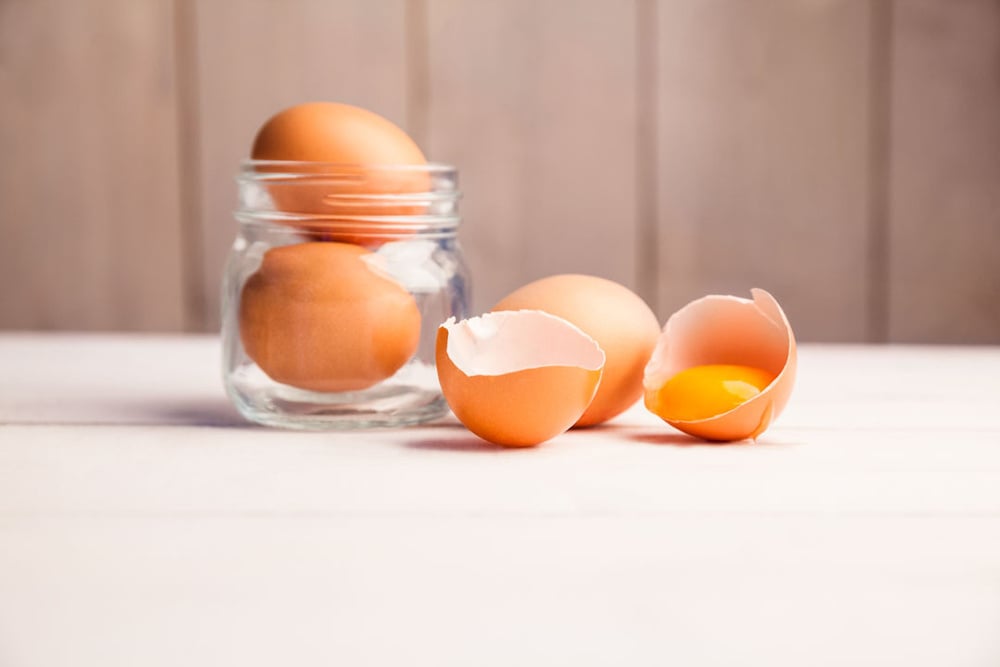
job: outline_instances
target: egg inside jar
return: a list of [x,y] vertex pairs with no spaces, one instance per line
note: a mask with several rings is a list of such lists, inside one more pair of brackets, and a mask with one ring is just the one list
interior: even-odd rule
[[436,418],[447,411],[434,371],[434,338],[438,324],[448,318],[466,316],[467,278],[457,239],[457,174],[451,166],[428,163],[417,145],[396,125],[372,112],[345,104],[314,102],[285,109],[263,123],[237,179],[240,189],[239,232],[230,256],[223,288],[224,373],[228,394],[243,415],[256,422],[294,428],[357,428],[411,424]]
[[245,283],[240,297],[239,316],[240,339],[248,355],[272,379],[294,387],[320,392],[355,391],[365,389],[393,375],[413,356],[419,341],[421,315],[415,299],[402,285],[388,277],[380,275],[365,262],[372,254],[363,248],[349,244],[308,242],[273,248],[266,252],[260,267]]

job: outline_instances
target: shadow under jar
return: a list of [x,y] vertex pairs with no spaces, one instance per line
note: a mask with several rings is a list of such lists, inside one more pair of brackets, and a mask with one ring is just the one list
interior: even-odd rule
[[243,416],[260,424],[303,429],[346,429],[399,426],[433,420],[447,411],[434,366],[436,328],[449,317],[467,317],[468,277],[456,235],[459,223],[457,173],[453,167],[439,164],[377,166],[245,160],[237,177],[240,207],[234,215],[240,226],[225,270],[222,304],[223,373],[227,394]]

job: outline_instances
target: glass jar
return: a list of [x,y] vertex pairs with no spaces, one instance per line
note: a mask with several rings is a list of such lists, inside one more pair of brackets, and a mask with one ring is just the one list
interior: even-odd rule
[[238,176],[239,208],[235,214],[239,227],[223,279],[222,324],[224,380],[228,395],[243,416],[261,424],[304,429],[348,429],[414,424],[439,417],[447,411],[434,366],[436,329],[447,317],[467,317],[467,273],[456,235],[459,222],[457,171],[448,165],[362,166],[296,162],[245,161]]

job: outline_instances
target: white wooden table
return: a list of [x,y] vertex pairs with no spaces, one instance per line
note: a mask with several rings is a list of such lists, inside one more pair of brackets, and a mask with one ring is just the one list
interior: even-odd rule
[[484,445],[453,422],[405,430],[340,434],[270,430],[245,424],[226,403],[218,377],[218,343],[212,338],[0,335],[0,666],[9,667],[220,665],[785,665],[1000,666],[1000,349],[802,346],[799,386],[786,413],[758,444],[705,445],[675,433],[638,407],[606,427],[568,434],[532,451],[504,451]]

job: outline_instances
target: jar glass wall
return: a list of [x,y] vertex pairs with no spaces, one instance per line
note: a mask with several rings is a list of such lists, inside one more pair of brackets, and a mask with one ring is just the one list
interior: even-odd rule
[[437,326],[449,317],[467,317],[468,277],[456,235],[459,221],[456,169],[445,165],[360,166],[311,163],[246,161],[237,177],[241,204],[235,216],[240,226],[228,260],[223,286],[223,368],[226,390],[238,410],[251,421],[290,428],[336,429],[404,425],[433,419],[447,412],[433,364]]

